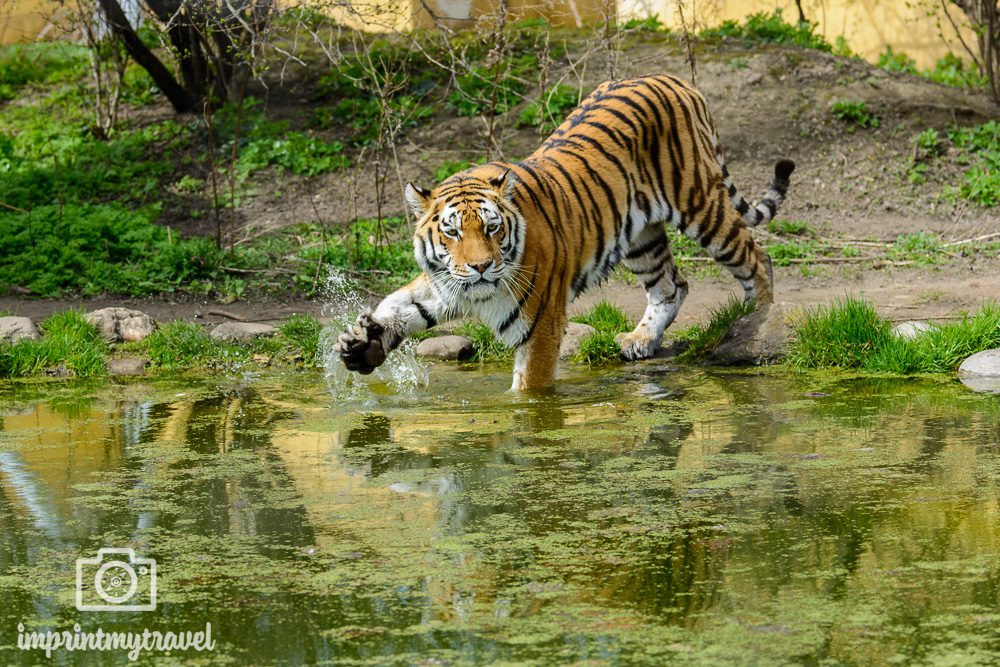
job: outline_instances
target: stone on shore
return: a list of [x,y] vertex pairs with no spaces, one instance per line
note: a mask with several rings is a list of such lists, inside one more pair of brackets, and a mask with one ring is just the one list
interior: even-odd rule
[[580,323],[570,322],[567,326],[565,333],[561,342],[559,354],[559,359],[566,359],[575,355],[579,350],[581,344],[584,339],[596,333],[596,329],[589,325]]
[[0,317],[0,341],[15,343],[24,340],[39,340],[41,337],[41,333],[29,317],[8,316],[6,317]]
[[450,361],[462,361],[470,359],[474,354],[474,347],[472,341],[462,336],[454,335],[447,335],[426,339],[420,342],[415,352],[418,356]]
[[216,340],[221,340],[233,342],[249,342],[257,338],[266,338],[273,337],[277,332],[276,328],[269,325],[257,323],[233,322],[226,322],[216,326],[211,332],[211,337]]
[[156,323],[150,316],[140,311],[121,307],[108,307],[90,312],[85,315],[86,320],[97,328],[104,340],[111,343],[130,342],[141,341],[155,331]]
[[919,321],[915,320],[902,322],[894,326],[892,330],[893,335],[905,339],[914,339],[936,328],[932,323],[925,321]]
[[961,365],[958,372],[959,379],[969,388],[976,392],[995,393],[1000,393],[1000,348],[979,352],[967,358]]
[[766,305],[734,322],[711,356],[712,360],[718,363],[734,365],[761,365],[780,361],[787,355],[789,347],[794,338],[794,326],[804,313],[803,307],[788,302]]

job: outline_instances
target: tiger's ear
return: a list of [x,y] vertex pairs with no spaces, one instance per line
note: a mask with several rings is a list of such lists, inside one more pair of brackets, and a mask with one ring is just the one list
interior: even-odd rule
[[511,199],[514,193],[514,187],[516,183],[516,178],[512,175],[510,169],[506,170],[499,176],[490,180],[490,184],[497,189],[504,198]]
[[425,215],[432,202],[430,191],[408,182],[405,188],[404,195],[416,219],[419,220]]

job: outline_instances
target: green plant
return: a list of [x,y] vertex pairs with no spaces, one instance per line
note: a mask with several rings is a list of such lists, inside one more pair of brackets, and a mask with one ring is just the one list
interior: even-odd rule
[[688,342],[688,346],[678,356],[678,361],[689,361],[704,357],[712,353],[722,340],[735,321],[753,312],[756,308],[756,303],[752,301],[745,301],[730,294],[726,303],[716,309],[712,310],[710,319],[707,325],[694,325],[679,333],[678,338]]
[[152,365],[169,370],[184,369],[199,365],[219,356],[221,346],[197,325],[189,322],[181,321],[172,321],[160,327],[144,340],[141,347],[147,355]]
[[669,28],[659,20],[658,13],[651,16],[643,18],[635,18],[627,20],[621,27],[623,31],[664,32],[669,32]]
[[327,142],[300,132],[287,132],[282,140],[269,137],[251,140],[240,152],[237,167],[239,172],[244,176],[271,165],[275,165],[299,175],[312,176],[350,166],[350,160],[342,154],[343,146],[340,142]]
[[470,361],[483,362],[501,362],[508,361],[513,358],[513,350],[497,339],[489,326],[478,321],[467,321],[455,330],[457,334],[464,336],[472,341],[474,349],[474,354]]
[[834,49],[822,35],[815,32],[817,24],[807,23],[790,24],[784,21],[781,8],[777,8],[771,13],[762,12],[751,14],[742,25],[736,20],[727,20],[717,27],[704,30],[698,35],[703,38],[717,38],[728,37],[737,38],[749,43],[770,43],[793,44],[798,46],[830,52]]
[[602,300],[595,304],[585,313],[572,317],[570,321],[589,325],[598,331],[614,334],[630,331],[634,325],[619,307],[607,301]]
[[921,74],[927,78],[940,84],[957,87],[985,87],[988,83],[988,79],[982,75],[973,67],[954,54],[950,53],[936,61],[934,68]]
[[768,225],[768,231],[776,234],[798,236],[815,236],[815,229],[807,222],[781,219],[772,219]]
[[87,48],[65,43],[39,42],[34,44],[4,46],[0,48],[0,101],[14,98],[18,89],[29,84],[48,84],[72,80],[82,77],[86,73],[87,59]]
[[835,301],[832,305],[822,307],[805,315],[795,327],[795,339],[790,348],[787,360],[793,366],[814,368],[823,367],[861,368],[872,353],[883,347],[891,340],[892,335],[890,323],[879,316],[874,307],[862,299],[849,298]]
[[491,110],[498,114],[504,114],[519,101],[524,88],[521,78],[535,69],[538,63],[537,57],[532,54],[526,54],[515,58],[507,58],[492,68],[484,67],[474,67],[466,74],[459,76],[456,80],[456,89],[448,98],[449,105],[461,116],[477,116]]
[[580,90],[574,87],[560,84],[545,91],[542,95],[540,100],[529,103],[521,112],[515,125],[519,127],[540,127],[546,132],[550,132],[562,123],[566,115],[578,105],[580,98]]
[[592,326],[596,331],[582,340],[574,359],[578,364],[597,365],[621,360],[621,348],[616,339],[617,335],[629,331],[633,328],[633,324],[620,308],[606,301],[600,301],[590,308],[586,313],[573,317],[571,321]]
[[877,62],[877,66],[887,71],[901,73],[907,73],[916,75],[918,73],[915,61],[904,53],[898,53],[894,52],[891,46],[887,46],[885,51],[881,53]]
[[937,236],[930,232],[916,232],[899,235],[893,245],[888,248],[887,255],[891,259],[915,261],[919,263],[928,264],[936,263],[943,251],[941,242]]
[[475,164],[485,164],[485,158],[480,158],[473,163],[466,160],[450,161],[443,164],[434,170],[434,179],[436,183],[440,183],[455,174],[470,168]]
[[877,128],[880,124],[880,118],[875,114],[869,110],[865,101],[855,102],[843,100],[837,100],[833,103],[832,112],[835,118],[843,121],[848,122],[863,128]]
[[796,263],[789,260],[798,259],[808,259],[815,256],[815,248],[813,242],[786,242],[768,245],[766,249],[772,260],[774,266],[787,266]]
[[279,326],[277,340],[288,357],[300,357],[305,365],[310,366],[315,365],[318,357],[319,342],[322,325],[316,318],[306,315],[294,315]]
[[16,344],[0,343],[0,377],[19,377],[35,375],[58,368],[63,372],[79,376],[103,375],[106,371],[105,357],[107,346],[94,326],[87,322],[83,315],[75,310],[50,315],[40,326],[44,336],[38,341],[21,341]]
[[851,49],[845,37],[842,35],[836,38],[833,46],[832,53],[837,56],[845,58],[857,58],[858,56]]

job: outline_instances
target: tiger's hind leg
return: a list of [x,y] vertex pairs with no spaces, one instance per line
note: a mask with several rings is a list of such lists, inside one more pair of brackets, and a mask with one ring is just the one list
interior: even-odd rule
[[773,276],[771,259],[760,245],[756,243],[750,230],[744,223],[736,209],[731,207],[727,201],[720,201],[718,205],[724,218],[724,223],[715,227],[713,234],[700,235],[697,239],[712,257],[729,271],[743,287],[746,302],[755,302],[760,305],[773,303]]
[[651,223],[634,239],[630,247],[625,252],[622,263],[635,274],[646,290],[647,306],[643,316],[633,331],[619,335],[617,339],[625,359],[633,360],[651,357],[660,344],[665,330],[674,320],[688,290],[687,283],[678,273],[669,245],[669,240],[662,224]]

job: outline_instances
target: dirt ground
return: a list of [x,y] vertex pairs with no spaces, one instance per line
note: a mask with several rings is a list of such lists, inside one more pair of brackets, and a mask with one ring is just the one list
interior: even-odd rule
[[[962,168],[945,155],[930,169],[926,183],[908,184],[905,171],[914,151],[912,138],[923,129],[980,123],[1000,115],[983,94],[945,87],[911,75],[889,73],[861,61],[839,58],[820,52],[776,46],[749,48],[727,43],[699,57],[696,83],[710,101],[733,178],[744,194],[755,198],[763,191],[776,159],[789,157],[797,162],[792,187],[778,218],[807,222],[821,238],[845,241],[893,241],[899,234],[928,231],[947,243],[1000,232],[1000,211],[946,202],[939,196],[943,187],[959,182]],[[993,257],[957,257],[935,266],[888,267],[866,262],[776,268],[776,300],[811,306],[848,294],[864,294],[892,319],[948,318],[985,300],[1000,298],[1000,259]],[[247,233],[299,221],[335,222],[375,215],[377,208],[370,187],[372,166],[363,164],[347,172],[306,179],[265,179],[239,213]],[[89,310],[114,304],[141,309],[163,322],[180,318],[214,323],[235,317],[253,321],[274,321],[296,313],[325,314],[322,300],[251,300],[222,305],[184,297],[38,300],[9,296],[0,298],[0,311],[37,318],[71,307]],[[401,179],[431,186],[434,167],[448,161],[482,156],[482,121],[443,116],[408,133],[398,151]],[[690,69],[675,45],[655,38],[630,44],[616,67],[620,77],[663,71],[690,78]],[[692,287],[677,324],[702,320],[738,286],[732,279],[701,270],[687,273]],[[602,298],[619,303],[633,316],[641,315],[645,299],[641,288],[616,280],[583,296],[572,307],[573,313]],[[309,80],[304,75],[290,78],[285,94],[270,93],[271,110],[301,125],[309,103]],[[517,107],[501,122],[504,159],[524,158],[542,139],[535,130],[513,128]],[[830,106],[836,100],[865,101],[882,122],[877,129],[854,128],[832,117]],[[590,58],[579,86],[585,92],[604,79],[609,65],[599,53]],[[390,194],[382,213],[402,213],[402,197]],[[175,228],[184,229],[184,206],[167,209]],[[168,111],[144,111],[151,121]]]

